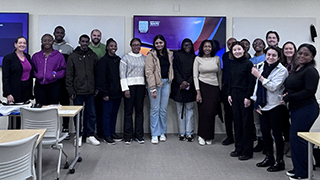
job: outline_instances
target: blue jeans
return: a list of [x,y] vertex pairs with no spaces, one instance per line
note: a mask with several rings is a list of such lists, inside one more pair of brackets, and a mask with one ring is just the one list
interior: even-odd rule
[[161,87],[156,87],[157,95],[156,99],[152,98],[151,96],[150,89],[148,88],[150,100],[150,123],[151,135],[154,136],[160,136],[161,134],[165,134],[167,130],[167,107],[169,99],[170,91],[170,84],[167,79],[162,79],[163,86]]
[[[80,132],[80,136],[84,135],[86,137],[93,136],[95,131],[96,119],[95,107],[94,96],[93,94],[90,94],[86,95],[76,95],[76,97],[74,100],[74,105],[83,105],[84,102],[84,109],[83,128],[83,133],[81,133],[81,124],[79,128]],[[74,117],[74,119],[76,125],[76,120]],[[81,116],[82,118],[82,115]]]
[[[182,111],[183,105],[183,103],[177,102],[176,101],[177,109],[178,118],[179,126],[179,134],[182,135],[192,135],[194,132],[194,104],[196,103],[192,102],[184,103],[184,108]],[[183,118],[181,118],[181,114],[182,114]],[[183,110],[183,115],[182,113]]]
[[117,98],[119,99],[110,99],[107,101],[106,101],[102,99],[102,125],[104,139],[105,138],[115,133],[115,128],[116,124],[117,116],[121,101],[121,98]]

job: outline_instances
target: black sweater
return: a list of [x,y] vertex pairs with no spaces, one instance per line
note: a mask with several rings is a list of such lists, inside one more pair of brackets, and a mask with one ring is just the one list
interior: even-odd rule
[[255,84],[255,77],[251,74],[251,70],[253,66],[252,62],[248,59],[244,57],[241,58],[233,60],[230,65],[229,85],[228,90],[228,95],[231,95],[232,91],[235,90],[241,91],[245,94],[245,98],[250,99],[253,93]]
[[289,93],[284,98],[284,102],[289,102],[289,108],[292,109],[298,108],[316,102],[315,94],[317,90],[319,80],[319,76],[318,72],[312,65],[308,64],[307,64],[297,71],[293,70],[287,78],[284,83],[284,85],[286,89],[285,91]]
[[102,98],[107,96],[111,99],[115,99],[123,97],[122,96],[122,92],[120,84],[120,82],[119,67],[121,58],[118,56],[109,56],[107,52],[98,62],[97,65],[96,84],[98,92],[99,90],[99,94]]

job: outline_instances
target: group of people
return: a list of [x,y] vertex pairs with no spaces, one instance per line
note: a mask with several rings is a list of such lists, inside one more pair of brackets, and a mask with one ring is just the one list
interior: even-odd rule
[[[99,145],[100,141],[95,138],[94,132],[108,144],[115,144],[115,141],[122,141],[129,146],[134,139],[139,143],[144,143],[143,110],[145,94],[149,94],[150,104],[150,117],[151,143],[156,144],[166,141],[167,123],[167,109],[169,97],[176,101],[179,127],[179,140],[191,142],[195,140],[194,123],[195,102],[197,102],[199,120],[197,133],[198,137],[198,143],[203,146],[212,144],[214,138],[215,118],[219,111],[220,101],[224,105],[226,133],[228,137],[221,143],[226,146],[235,143],[235,149],[229,155],[243,161],[252,158],[254,150],[253,144],[255,139],[262,144],[266,155],[265,159],[257,164],[258,167],[268,167],[268,171],[272,172],[284,170],[285,166],[283,159],[285,142],[290,142],[294,169],[287,172],[291,179],[307,178],[307,142],[297,136],[297,132],[309,131],[319,112],[318,105],[315,96],[317,89],[319,77],[318,72],[315,68],[315,62],[316,48],[310,44],[301,44],[297,50],[294,42],[286,42],[282,48],[277,47],[280,39],[277,32],[269,31],[266,36],[267,48],[263,40],[259,38],[254,40],[252,46],[256,52],[252,58],[248,51],[251,43],[246,39],[238,41],[234,38],[228,39],[227,44],[229,51],[224,54],[222,59],[223,69],[219,58],[216,54],[215,43],[211,40],[205,40],[200,44],[198,57],[196,56],[192,41],[186,38],[181,42],[181,49],[174,53],[167,48],[166,39],[161,35],[154,36],[152,48],[146,56],[140,53],[142,43],[140,39],[134,38],[130,41],[131,51],[122,58],[116,55],[117,43],[113,38],[108,39],[105,46],[101,41],[101,32],[97,29],[92,30],[91,38],[85,34],[79,37],[79,46],[74,49],[64,40],[65,30],[61,25],[54,29],[54,37],[48,33],[41,37],[41,50],[31,57],[24,52],[28,41],[22,36],[16,39],[14,52],[5,56],[3,60],[3,96],[7,98],[8,102],[25,102],[33,98],[33,78],[35,78],[34,93],[36,102],[43,105],[56,104],[69,105],[71,99],[74,105],[85,105],[83,124],[80,128],[79,146],[84,141],[93,145]],[[116,120],[122,97],[124,101],[124,121],[123,138],[115,133]],[[63,131],[67,132],[69,122],[67,118],[63,120]],[[276,146],[276,159],[273,153],[273,138]],[[290,110],[291,126],[289,119]]]

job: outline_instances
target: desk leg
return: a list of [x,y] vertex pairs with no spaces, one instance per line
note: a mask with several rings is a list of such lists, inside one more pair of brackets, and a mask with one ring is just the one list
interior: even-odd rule
[[313,152],[312,143],[310,142],[308,142],[308,179],[311,180],[312,178],[313,164],[312,155],[313,157]]
[[75,154],[75,158],[73,162],[72,163],[69,168],[69,171],[72,175],[75,171],[75,169],[74,168],[77,162],[81,162],[82,160],[81,156],[80,158],[80,153],[78,148],[79,146],[78,147],[79,133],[80,119],[80,115],[81,113],[80,111],[77,115],[76,122],[76,141]]
[[40,180],[42,179],[42,141],[40,141],[37,147],[37,166],[36,170],[37,168],[36,173],[37,179]]

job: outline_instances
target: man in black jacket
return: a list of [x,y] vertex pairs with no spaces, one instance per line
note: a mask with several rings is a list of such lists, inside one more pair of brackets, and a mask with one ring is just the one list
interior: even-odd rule
[[[86,142],[87,142],[93,145],[99,145],[100,143],[94,136],[96,120],[95,106],[94,102],[95,86],[95,69],[98,58],[96,54],[88,47],[90,39],[89,36],[84,34],[80,36],[79,41],[80,46],[77,47],[69,57],[67,62],[66,79],[66,86],[70,99],[74,101],[74,105],[82,105],[85,103],[84,117],[83,122],[83,133],[80,133],[81,137],[79,140],[79,146],[81,146],[82,140],[82,136],[86,137]],[[79,129],[81,132],[81,125]]]

